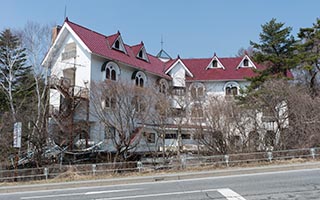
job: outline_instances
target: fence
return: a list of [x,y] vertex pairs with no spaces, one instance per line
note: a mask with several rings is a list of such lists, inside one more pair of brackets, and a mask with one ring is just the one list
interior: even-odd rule
[[58,165],[58,164],[40,168],[15,169],[11,170],[0,170],[0,182],[19,181],[41,180],[67,176],[73,173],[80,176],[83,175],[95,176],[108,175],[116,173],[137,172],[164,170],[172,170],[184,168],[192,168],[208,166],[231,166],[244,163],[271,162],[278,160],[287,160],[296,158],[309,159],[316,159],[320,154],[320,148],[306,148],[304,149],[297,149],[276,151],[232,154],[226,155],[204,156],[199,156],[183,154],[179,159],[173,157],[165,159],[159,158],[152,158],[146,159],[136,162],[101,163],[73,165]]

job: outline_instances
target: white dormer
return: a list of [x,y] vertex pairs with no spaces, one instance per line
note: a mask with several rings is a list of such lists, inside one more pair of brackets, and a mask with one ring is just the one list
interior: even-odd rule
[[126,54],[127,54],[124,43],[123,42],[122,38],[119,32],[118,32],[119,34],[117,38],[114,42],[112,46],[112,48],[123,52]]
[[249,57],[250,56],[245,55],[237,67],[237,69],[242,68],[256,68],[256,67]]
[[217,69],[221,68],[219,69],[225,69],[225,68],[219,60],[217,56],[216,55],[215,53],[214,56],[210,62],[206,69],[214,69],[219,68]]
[[170,68],[164,72],[172,77],[172,85],[175,87],[185,87],[185,79],[186,75],[193,77],[193,75],[190,71],[185,65],[179,57],[178,58],[174,64],[172,64]]
[[149,60],[145,49],[143,45],[136,56],[137,58],[142,59],[148,62],[149,62]]

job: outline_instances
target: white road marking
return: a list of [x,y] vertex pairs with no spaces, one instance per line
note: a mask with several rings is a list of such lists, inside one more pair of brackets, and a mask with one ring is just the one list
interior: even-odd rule
[[228,188],[224,188],[222,189],[218,189],[217,191],[221,194],[227,198],[227,200],[247,200],[240,195],[232,190]]
[[47,195],[39,196],[21,197],[20,199],[24,200],[31,199],[36,199],[49,198],[64,197],[73,196],[90,195],[100,194],[107,193],[111,193],[124,192],[131,191],[142,190],[142,188],[136,188],[132,189],[124,189],[118,190],[100,191],[93,192],[81,193],[73,193],[65,194]]
[[98,200],[114,200],[131,199],[143,198],[150,197],[168,196],[175,195],[188,194],[199,193],[208,192],[217,191],[217,189],[205,189],[207,190],[203,190],[185,191],[178,192],[162,193],[153,194],[137,195],[129,196],[115,197],[99,199],[95,199]]
[[[153,185],[169,183],[182,182],[202,181],[203,180],[215,180],[227,178],[233,178],[248,177],[266,175],[270,175],[286,173],[306,172],[315,171],[320,171],[319,167],[314,169],[307,169],[289,170],[285,171],[265,172],[251,173],[247,174],[243,170],[243,174],[232,175],[216,176],[212,176],[208,175],[208,177],[200,178],[183,179],[179,180],[167,180],[156,182],[151,182],[131,183],[127,184],[121,183],[116,185],[96,186],[80,187],[72,188],[56,189],[42,190],[26,191],[18,192],[4,193],[0,193],[0,196],[8,196],[12,195],[21,194],[36,193],[34,192],[40,193],[55,192],[70,191],[79,190],[90,189],[105,188],[120,187],[135,186],[148,185],[152,184]],[[101,180],[97,180],[102,182],[106,180],[103,179]],[[73,184],[73,182],[71,182],[65,185],[68,186],[68,184]],[[43,185],[50,186],[50,184],[49,184],[45,184]],[[19,187],[15,187],[18,189],[19,191]],[[76,182],[74,183],[78,183],[80,182]],[[232,172],[232,170],[229,171]],[[132,178],[133,179],[137,177]]]

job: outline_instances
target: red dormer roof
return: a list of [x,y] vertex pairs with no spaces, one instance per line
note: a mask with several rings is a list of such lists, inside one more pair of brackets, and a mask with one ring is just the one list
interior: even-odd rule
[[109,45],[110,45],[111,48],[112,46],[118,37],[121,35],[119,31],[117,33],[109,36],[107,36],[107,40]]
[[[245,78],[252,77],[256,75],[256,74],[252,68],[248,67],[237,68],[242,60],[242,57],[237,57],[233,58],[218,58],[221,63],[225,68],[207,68],[210,63],[212,59],[212,58],[189,59],[182,59],[184,63],[189,69],[194,76],[195,77],[187,77],[187,80],[207,81],[238,80],[245,80]],[[255,67],[256,66],[258,70],[263,68],[263,67],[255,63]]]
[[90,50],[93,54],[117,61],[121,63],[124,63],[137,69],[166,78],[170,79],[170,77],[164,74],[164,63],[154,56],[148,54],[149,62],[136,58],[136,55],[133,50],[131,46],[124,44],[125,49],[127,52],[127,54],[117,50],[110,48],[107,44],[108,42],[111,47],[113,43],[120,34],[119,32],[113,35],[107,37],[107,36],[101,34],[79,25],[69,21],[65,21],[84,43]]

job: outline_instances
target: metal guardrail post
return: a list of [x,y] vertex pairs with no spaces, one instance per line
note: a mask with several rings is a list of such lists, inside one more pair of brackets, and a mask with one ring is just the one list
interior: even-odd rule
[[313,148],[311,148],[310,151],[312,158],[315,159],[316,154],[315,153],[315,149]]
[[137,166],[139,173],[140,173],[143,167],[143,165],[141,161],[139,161],[137,162]]
[[94,177],[96,173],[96,164],[92,164],[92,171]]
[[267,153],[267,157],[270,163],[272,161],[273,157],[273,155],[271,151],[270,151],[268,152]]
[[48,177],[49,173],[48,168],[44,168],[44,171],[45,179],[48,180]]
[[229,166],[229,155],[224,155],[225,162],[227,166],[228,168]]

